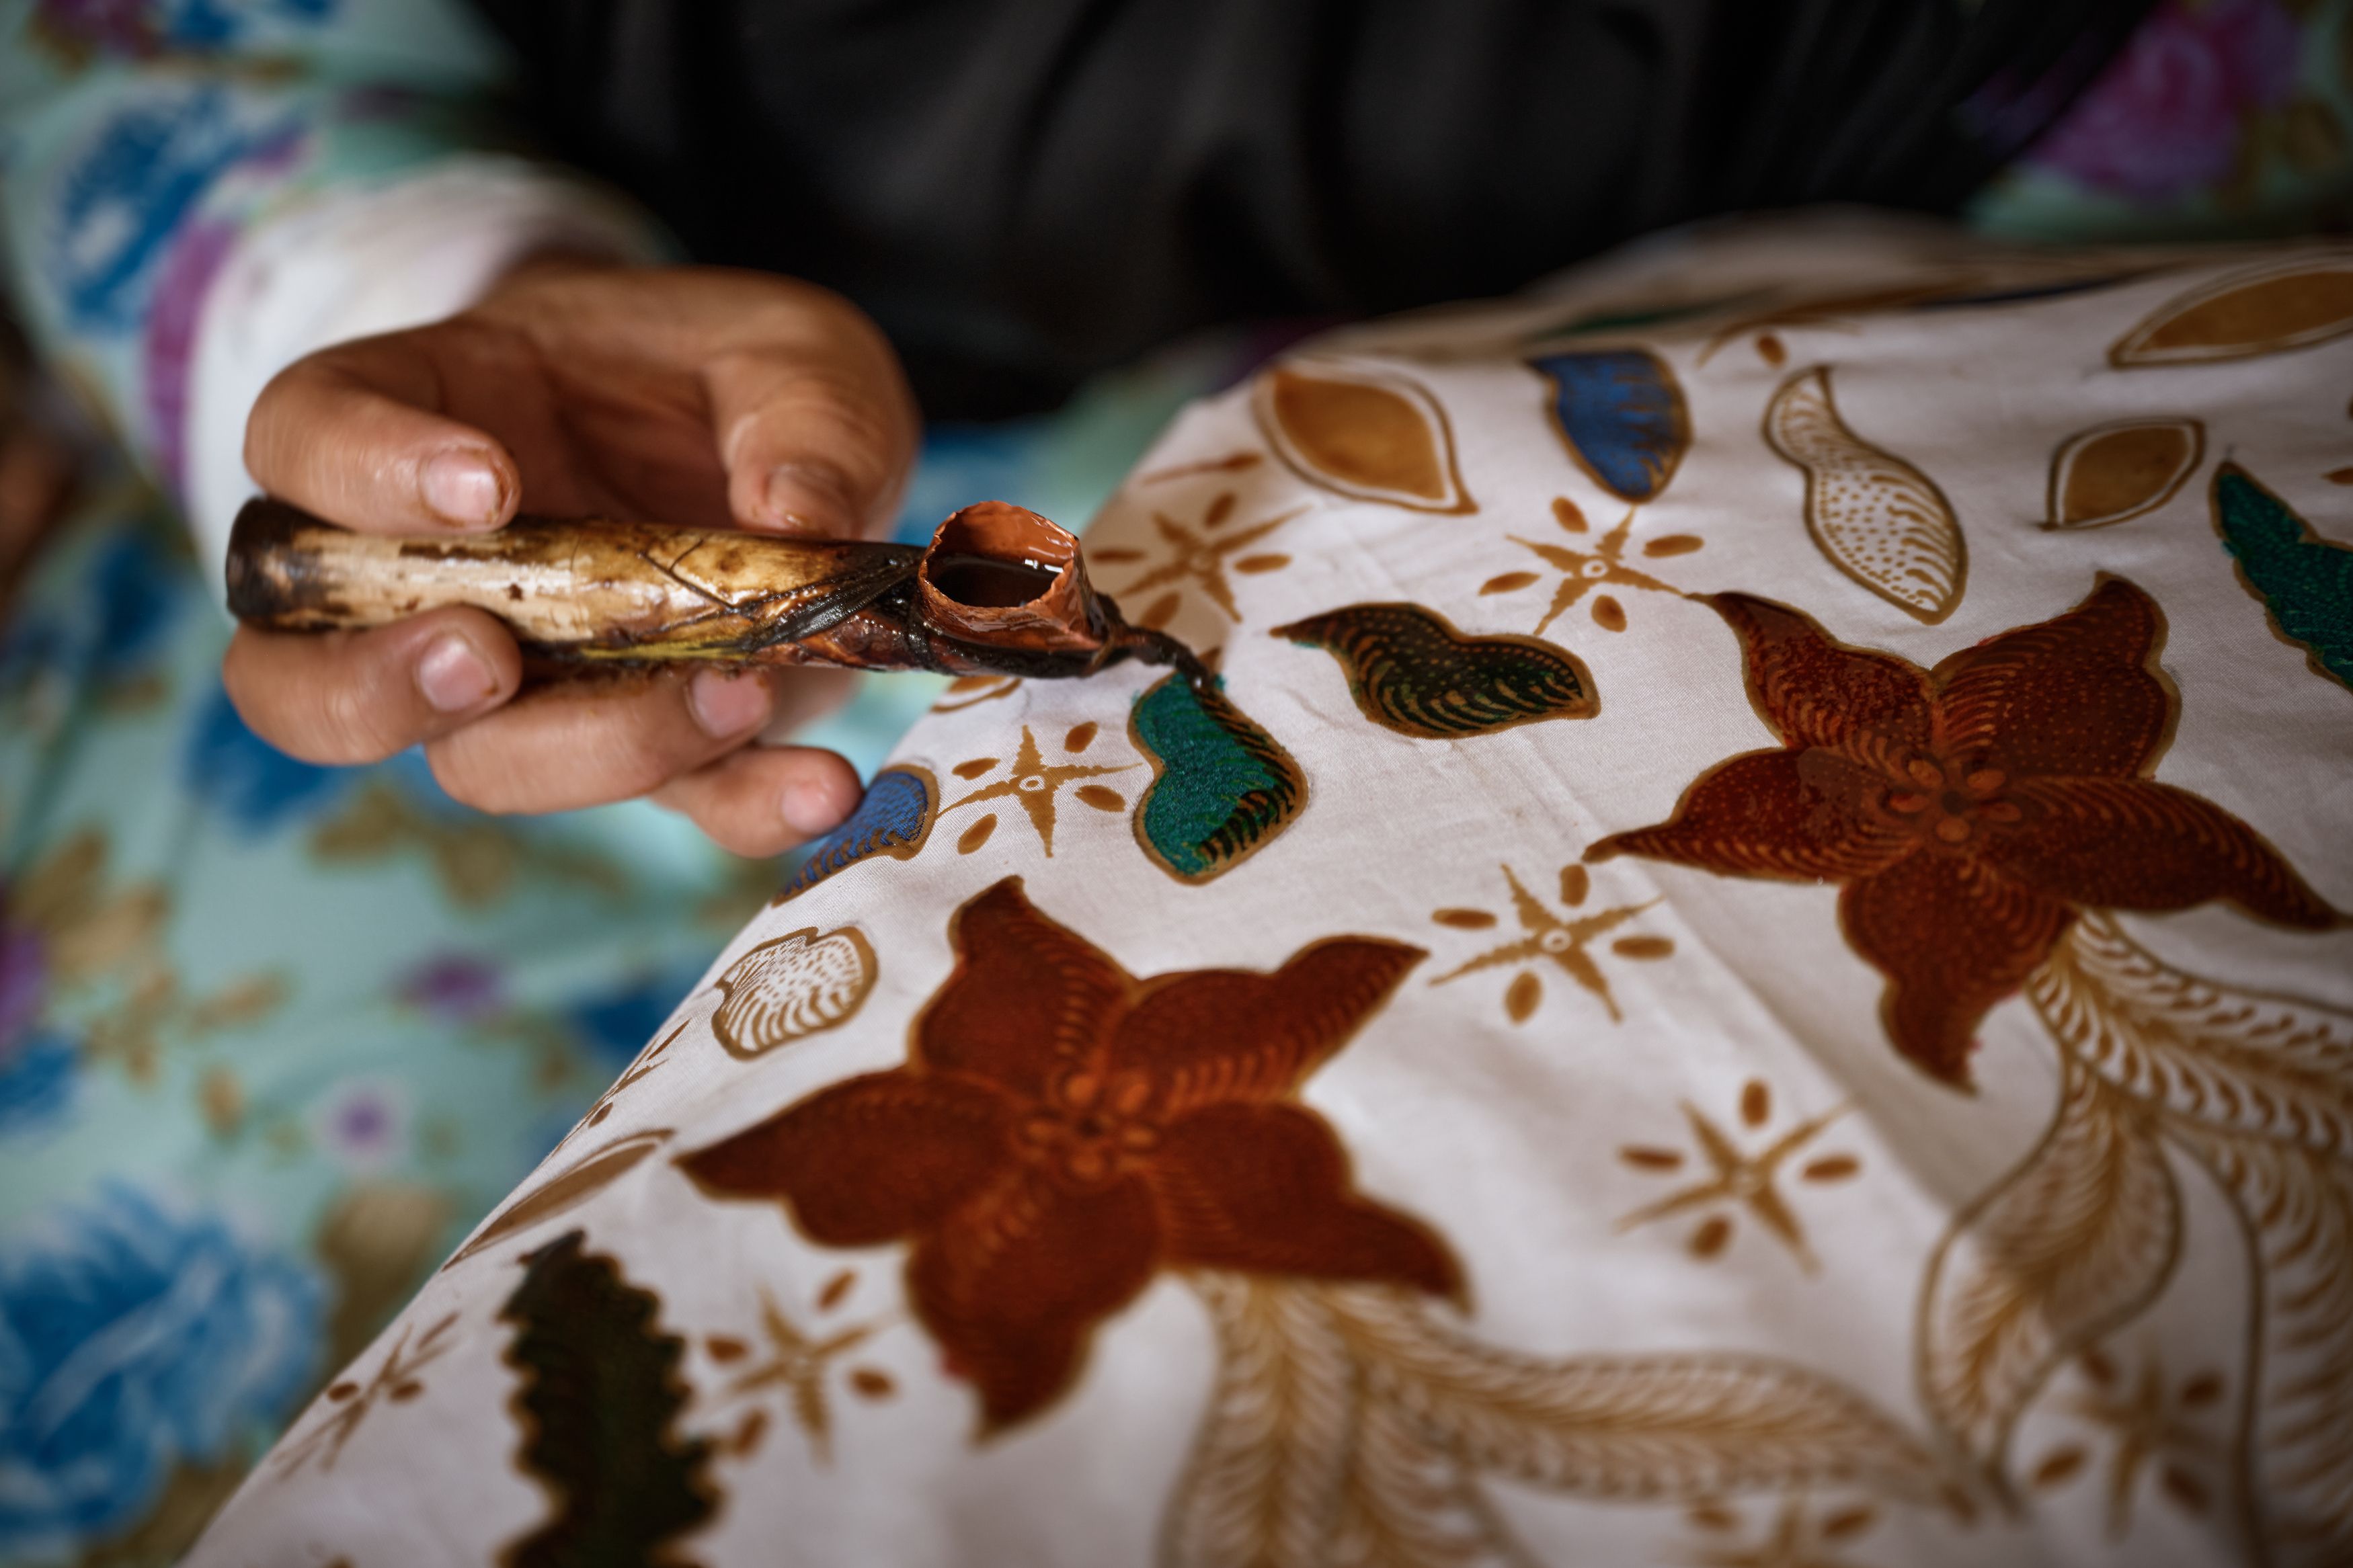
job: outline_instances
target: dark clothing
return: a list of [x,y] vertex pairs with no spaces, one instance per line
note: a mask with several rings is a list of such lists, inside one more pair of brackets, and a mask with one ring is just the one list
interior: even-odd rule
[[2113,52],[2148,0],[481,0],[524,63],[531,116],[561,154],[626,186],[673,226],[699,258],[802,275],[848,292],[892,331],[932,413],[1003,414],[1054,402],[1079,378],[1194,326],[1240,319],[1358,314],[1504,290],[1637,233],[1712,213],[1830,199],[1948,209],[2046,125]]

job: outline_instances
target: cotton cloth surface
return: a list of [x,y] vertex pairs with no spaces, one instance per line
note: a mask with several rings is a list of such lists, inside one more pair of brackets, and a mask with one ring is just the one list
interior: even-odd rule
[[192,1563],[427,1562],[2325,1563],[2353,1554],[2353,698],[2346,494],[2353,264],[2340,247],[2052,255],[1839,216],[1684,236],[1611,257],[1526,300],[1375,324],[1313,342],[1178,418],[1089,533],[1096,585],[1215,658],[1212,686],[1128,667],[1083,682],[965,684],[907,734],[855,818],[732,943],[579,1125],[297,1422],[211,1528]]
[[[282,756],[244,727],[217,674],[231,627],[168,506],[116,465],[90,476],[84,498],[14,595],[0,647],[0,1564],[170,1563],[325,1377],[364,1346],[417,1283],[563,1136],[794,863],[739,861],[645,802],[542,820],[491,817],[448,799],[415,752],[367,769],[316,768]],[[923,539],[957,494],[1004,492],[1074,517],[1090,511],[1180,392],[1222,374],[1236,347],[1210,343],[1093,389],[1057,419],[986,431],[934,431],[910,489],[907,534]],[[850,703],[805,731],[870,773],[946,681],[919,676],[866,679]]]

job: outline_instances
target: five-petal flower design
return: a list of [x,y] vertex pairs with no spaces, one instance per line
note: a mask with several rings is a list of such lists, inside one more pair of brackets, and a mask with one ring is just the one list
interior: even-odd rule
[[680,1161],[695,1182],[721,1197],[780,1199],[810,1239],[837,1247],[913,1241],[906,1278],[915,1315],[981,1395],[984,1433],[1034,1416],[1071,1385],[1093,1330],[1166,1269],[1219,1269],[1389,1283],[1443,1296],[1460,1290],[1460,1269],[1444,1242],[1422,1224],[1354,1192],[1345,1149],[1324,1120],[1296,1100],[1304,1079],[1340,1049],[1424,955],[1420,949],[1370,937],[1334,937],[1302,949],[1273,973],[1202,969],[1135,979],[1106,954],[1035,909],[1011,877],[965,904],[951,927],[956,966],[912,1027],[907,1065],[825,1088],[741,1133]]
[[1784,745],[1730,757],[1690,784],[1668,822],[1602,839],[1586,858],[1633,853],[1727,874],[1842,883],[1839,914],[1847,940],[1887,978],[1882,1017],[1896,1048],[1938,1079],[1965,1087],[1973,1034],[1987,1011],[2021,987],[2086,908],[2161,912],[2222,900],[2260,919],[2323,930],[2343,919],[2249,826],[2202,797],[2148,777],[2178,717],[2179,697],[2156,665],[2164,626],[2158,605],[2132,583],[2105,575],[2078,605],[2052,620],[2010,630],[1925,668],[1890,654],[1842,645],[1798,610],[1742,594],[1715,595],[1711,602],[1742,640],[1752,701]]

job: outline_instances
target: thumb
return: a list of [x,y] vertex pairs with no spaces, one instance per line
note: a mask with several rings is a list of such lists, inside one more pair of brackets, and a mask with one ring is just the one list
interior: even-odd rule
[[337,345],[296,362],[265,387],[248,421],[245,453],[247,468],[262,489],[343,526],[367,532],[409,534],[496,529],[512,518],[521,495],[521,479],[515,461],[501,443],[480,430],[437,413],[441,379],[430,349],[418,332],[403,332]]

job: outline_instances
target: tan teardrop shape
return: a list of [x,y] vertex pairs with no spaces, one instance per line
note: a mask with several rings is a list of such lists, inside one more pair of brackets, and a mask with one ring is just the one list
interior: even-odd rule
[[670,1135],[669,1129],[660,1129],[627,1135],[586,1156],[534,1186],[497,1213],[482,1228],[441,1267],[444,1271],[547,1219],[575,1208],[624,1175],[658,1149]]
[[1461,513],[1477,510],[1460,480],[1449,422],[1437,400],[1417,382],[1390,371],[1320,363],[1280,364],[1261,374],[1253,390],[1252,409],[1263,433],[1282,461],[1308,481],[1353,498],[1435,512]]
[[1542,1000],[1543,990],[1541,982],[1536,975],[1524,971],[1515,977],[1507,988],[1504,1002],[1506,1014],[1514,1024],[1523,1023],[1536,1010]]
[[2204,431],[2199,420],[2185,417],[2119,422],[2086,429],[2068,438],[2053,455],[2049,483],[2047,529],[2077,530],[2107,526],[2143,515],[2168,501],[2197,469],[2203,455]]
[[2353,256],[2341,253],[2232,272],[2168,300],[2109,349],[2110,363],[2119,368],[2232,360],[2300,348],[2353,331]]

